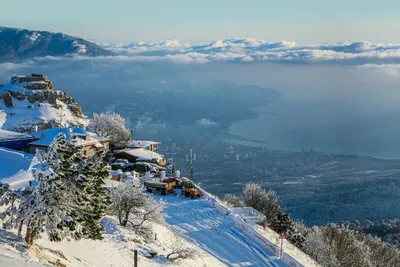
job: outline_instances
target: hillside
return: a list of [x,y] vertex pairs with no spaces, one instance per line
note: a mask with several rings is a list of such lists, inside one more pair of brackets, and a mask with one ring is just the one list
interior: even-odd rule
[[5,27],[0,27],[0,62],[8,62],[29,59],[34,57],[55,56],[63,56],[71,54],[77,54],[90,57],[101,56],[111,56],[115,53],[101,47],[96,44],[78,37],[71,36],[64,34],[45,31],[36,31],[24,29],[9,28]]
[[[153,267],[158,266],[187,266],[191,267],[248,266],[319,266],[313,260],[285,241],[285,254],[282,259],[277,256],[279,249],[279,239],[272,234],[266,235],[258,229],[256,224],[246,223],[235,215],[225,215],[221,213],[226,207],[216,203],[216,207],[210,203],[210,196],[205,192],[201,199],[187,199],[180,195],[176,196],[171,195],[163,198],[167,204],[167,225],[153,224],[156,239],[146,240],[139,236],[135,235],[130,227],[121,227],[115,217],[107,216],[102,219],[102,224],[105,228],[104,239],[100,241],[91,240],[50,242],[46,236],[38,240],[34,247],[27,249],[23,241],[16,236],[14,232],[0,230],[0,232],[5,238],[0,241],[0,256],[5,259],[0,261],[0,267],[2,262],[12,263],[12,266],[36,266],[37,263],[54,265],[58,262],[67,266],[133,266],[133,250],[138,249],[138,262],[139,266]],[[181,242],[190,247],[194,247],[196,256],[192,259],[182,259],[175,261],[168,261],[166,257],[173,242]],[[156,252],[157,256],[152,258],[149,254]]]
[[[38,81],[33,81],[27,82],[14,80],[9,83],[4,85],[0,85],[0,128],[7,130],[11,130],[21,132],[29,132],[33,130],[36,125],[40,129],[62,125],[79,126],[86,126],[89,120],[84,116],[78,103],[70,96],[63,91],[55,90],[51,80],[43,76],[37,77]],[[32,76],[18,76],[19,79],[32,79]]]

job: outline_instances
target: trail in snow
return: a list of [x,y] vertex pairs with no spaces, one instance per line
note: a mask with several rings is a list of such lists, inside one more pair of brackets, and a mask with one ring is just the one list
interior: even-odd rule
[[235,267],[244,266],[289,266],[288,264],[277,258],[275,254],[264,246],[253,239],[240,229],[236,227],[232,216],[225,216],[221,214],[205,199],[189,199],[179,196],[170,195],[162,198],[167,201],[168,205],[167,211],[168,215],[167,222],[174,230],[183,234],[189,238],[193,243],[197,243],[202,248],[217,258],[226,265]]

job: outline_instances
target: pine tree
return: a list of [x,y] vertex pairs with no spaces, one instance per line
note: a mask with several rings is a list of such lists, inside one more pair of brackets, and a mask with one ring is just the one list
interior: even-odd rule
[[48,234],[51,241],[59,241],[68,235],[77,240],[83,238],[100,239],[104,229],[100,224],[100,220],[110,203],[104,183],[108,175],[105,163],[101,160],[103,155],[99,154],[91,158],[83,157],[82,149],[77,143],[77,137],[73,136],[67,141],[65,134],[61,133],[55,139],[47,151],[38,151],[36,157],[39,164],[35,167],[34,176],[39,183],[29,195],[21,200],[16,221],[20,224],[24,222],[27,226],[26,241],[30,246],[39,233],[44,232]]
[[57,228],[49,236],[52,241],[61,241],[65,236],[69,235],[76,239],[84,238],[82,225],[85,220],[84,215],[88,210],[86,204],[89,200],[85,193],[85,189],[87,181],[86,177],[82,175],[83,171],[83,166],[87,159],[83,155],[81,146],[77,145],[78,138],[74,134],[68,141],[61,133],[61,137],[57,143],[57,152],[59,159],[58,166],[56,172],[60,181],[59,191],[62,196],[61,204],[66,212],[66,217],[58,223]]
[[37,161],[39,162],[33,174],[38,184],[31,192],[29,195],[22,199],[18,209],[15,222],[19,224],[26,223],[27,229],[25,239],[28,245],[32,245],[34,240],[41,232],[45,231],[50,234],[57,230],[57,225],[65,216],[65,209],[60,205],[62,197],[59,190],[61,184],[60,177],[53,171],[58,168],[59,161],[57,152],[58,140],[61,144],[65,139],[65,135],[59,135],[53,144],[49,147],[47,152],[41,151],[36,154]]
[[286,233],[293,230],[293,223],[290,218],[288,214],[282,211],[279,211],[276,215],[275,219],[272,222],[271,228],[274,230],[278,233]]
[[89,199],[87,203],[88,207],[89,213],[85,215],[84,232],[86,238],[95,239],[95,240],[104,238],[101,236],[105,229],[100,223],[100,219],[104,216],[106,211],[111,204],[110,199],[108,195],[108,191],[105,186],[105,181],[108,177],[109,173],[106,167],[107,165],[103,160],[105,155],[103,151],[99,151],[90,159],[84,167],[83,172],[86,178],[87,183],[85,189],[86,195]]

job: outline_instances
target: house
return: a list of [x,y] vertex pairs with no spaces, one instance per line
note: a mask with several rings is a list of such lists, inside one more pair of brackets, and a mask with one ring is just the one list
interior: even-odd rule
[[122,150],[116,152],[115,155],[114,155],[116,159],[126,159],[130,162],[143,161],[155,163],[159,165],[160,166],[165,166],[166,164],[166,160],[164,156],[156,152],[143,148],[132,148],[128,149]]
[[41,149],[46,150],[53,141],[56,136],[60,133],[64,133],[67,137],[68,140],[72,135],[76,135],[78,138],[77,145],[82,146],[84,155],[91,156],[100,150],[107,152],[109,151],[110,138],[101,137],[94,133],[82,128],[52,128],[48,129],[31,133],[38,140],[33,142],[28,145],[30,153],[35,153],[36,149]]
[[36,138],[31,135],[14,132],[1,129],[0,130],[0,147],[2,147],[15,150],[24,150],[24,151],[28,149],[28,144],[38,139],[36,139]]
[[142,148],[155,152],[158,150],[158,145],[162,143],[161,142],[142,140],[132,140],[128,145],[129,148]]

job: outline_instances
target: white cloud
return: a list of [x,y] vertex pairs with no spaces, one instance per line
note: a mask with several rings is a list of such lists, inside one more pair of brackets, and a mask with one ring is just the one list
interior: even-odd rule
[[120,55],[132,57],[137,60],[160,60],[167,59],[175,62],[192,63],[206,63],[212,61],[246,62],[257,61],[287,62],[302,63],[328,63],[354,65],[361,65],[370,63],[375,64],[400,64],[400,44],[387,44],[364,42],[314,45],[308,45],[302,46],[290,41],[268,42],[261,40],[251,39],[236,39],[219,40],[199,45],[194,45],[187,43],[182,43],[177,40],[158,42],[136,42],[127,44],[105,45],[105,47],[112,50]]

